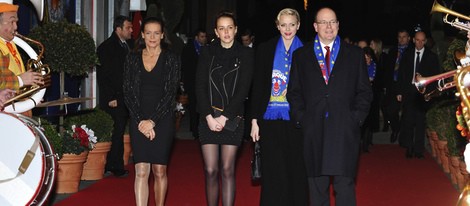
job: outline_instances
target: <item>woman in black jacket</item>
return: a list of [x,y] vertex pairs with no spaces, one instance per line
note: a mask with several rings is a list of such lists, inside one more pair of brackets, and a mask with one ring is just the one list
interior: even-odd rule
[[135,166],[135,182],[134,186],[136,202],[136,205],[147,205],[149,194],[149,175],[153,172],[154,186],[154,193],[156,205],[164,206],[167,189],[167,168],[170,152],[175,131],[175,117],[174,113],[176,92],[179,85],[180,71],[181,62],[178,56],[172,52],[168,50],[164,29],[164,23],[159,19],[151,17],[144,20],[142,24],[141,38],[139,38],[136,52],[130,53],[127,57],[124,68],[124,80],[123,89],[126,106],[128,107],[131,119],[129,126],[133,155]]
[[260,205],[273,206],[294,205],[307,205],[307,194],[308,184],[303,159],[302,146],[303,140],[301,131],[291,119],[289,114],[290,108],[286,98],[292,55],[295,50],[303,45],[296,35],[300,25],[300,18],[298,12],[293,9],[287,8],[280,11],[275,22],[280,35],[260,45],[256,53],[256,63],[251,101],[252,123],[251,135],[254,141],[260,141],[262,169],[261,196]]
[[[199,58],[198,67],[196,75],[196,85],[197,107],[200,115],[199,132],[199,139],[201,143],[204,164],[206,183],[206,191],[207,205],[218,205],[219,184],[219,173],[222,176],[222,199],[223,205],[233,205],[235,196],[235,163],[237,150],[241,143],[244,129],[243,125],[244,103],[249,91],[253,67],[253,59],[254,55],[251,49],[243,46],[234,40],[237,30],[237,25],[233,14],[226,12],[221,12],[216,19],[215,35],[219,38],[203,49]],[[219,168],[223,169],[220,173]]]

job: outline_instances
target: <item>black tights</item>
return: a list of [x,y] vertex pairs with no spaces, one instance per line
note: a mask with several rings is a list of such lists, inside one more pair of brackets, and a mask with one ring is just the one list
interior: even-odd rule
[[235,196],[235,163],[238,146],[230,145],[224,145],[206,144],[202,146],[202,150],[204,162],[204,166],[206,182],[206,197],[208,206],[218,206],[219,180],[219,159],[220,159],[222,171],[221,175],[222,183],[222,200],[223,206],[231,206],[234,204]]

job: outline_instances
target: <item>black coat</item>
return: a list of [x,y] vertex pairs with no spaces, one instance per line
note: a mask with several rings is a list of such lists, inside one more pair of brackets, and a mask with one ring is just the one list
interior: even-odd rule
[[270,98],[272,86],[271,80],[272,80],[273,65],[276,48],[278,42],[280,37],[276,35],[276,37],[264,43],[260,44],[257,48],[256,54],[255,69],[253,77],[253,88],[251,92],[250,101],[250,119],[263,119],[263,116],[266,111]]
[[[398,72],[398,85],[397,94],[402,95],[404,104],[417,104],[416,107],[424,107],[429,106],[424,100],[424,96],[420,94],[414,84],[412,84],[415,56],[415,51],[414,47],[413,47],[404,53]],[[427,77],[435,75],[441,73],[440,65],[439,64],[437,55],[430,50],[429,48],[425,48],[424,52],[422,55],[419,67],[416,72],[421,74],[423,77]],[[434,82],[426,87],[426,93],[431,91],[435,89],[437,85],[437,82]]]
[[[97,78],[99,89],[99,104],[102,109],[108,112],[112,112],[118,115],[127,115],[128,113],[124,101],[123,92],[122,90],[123,80],[124,62],[128,53],[127,49],[121,46],[120,39],[114,31],[113,33],[109,38],[99,45],[97,52],[100,63],[97,67]],[[108,103],[113,100],[117,100],[117,108],[109,108]],[[132,47],[132,41],[128,39],[127,43],[131,49]]]
[[197,66],[198,59],[199,55],[196,51],[194,44],[195,39],[190,39],[186,45],[184,47],[181,55],[181,59],[182,81],[183,81],[186,92],[193,94],[195,89],[195,81]]
[[[328,85],[326,85],[313,48],[313,43],[308,44],[294,52],[287,96],[291,109],[291,117],[301,125],[304,135],[304,150],[307,173],[309,177],[324,175],[339,175],[351,177],[356,176],[360,142],[360,127],[367,116],[372,98],[372,90],[370,85],[363,51],[355,46],[342,42],[341,43],[338,55],[330,76]],[[328,110],[328,118],[324,117]]]
[[[235,118],[237,116],[244,116],[244,103],[250,90],[254,63],[254,57],[253,50],[234,41],[232,48],[228,50],[220,47],[220,41],[216,40],[209,45],[203,48],[199,58],[196,76],[196,84],[197,108],[202,118],[213,113],[212,106],[224,107],[222,114],[229,119]],[[230,65],[226,67],[223,65]],[[211,98],[213,101],[211,105]]]

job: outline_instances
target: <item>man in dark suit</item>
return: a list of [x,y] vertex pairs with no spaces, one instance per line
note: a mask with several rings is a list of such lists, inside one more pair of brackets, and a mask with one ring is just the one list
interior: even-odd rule
[[[396,98],[397,93],[398,69],[404,53],[410,48],[409,44],[410,40],[410,36],[407,30],[402,29],[397,32],[397,45],[391,48],[388,54],[388,58],[385,59],[384,66],[385,72],[383,82],[384,86],[386,90],[384,100],[384,106],[386,113],[383,117],[387,117],[386,120],[388,119],[392,132],[390,138],[390,142],[393,143],[398,139],[398,135],[400,131],[400,118],[401,102],[398,102]],[[388,122],[383,123],[387,124]]]
[[123,91],[123,75],[124,63],[127,55],[132,47],[131,35],[133,30],[132,27],[132,23],[128,17],[124,16],[119,16],[115,18],[113,26],[114,31],[111,36],[100,45],[97,49],[100,64],[97,68],[97,77],[99,88],[99,104],[102,109],[111,115],[114,121],[114,127],[112,137],[112,145],[110,150],[107,155],[106,170],[111,172],[116,176],[123,176],[127,174],[127,170],[124,170],[123,155],[124,146],[123,139],[123,135],[125,131],[126,125],[129,118],[127,109],[124,102]]
[[[427,41],[425,32],[421,31],[417,31],[413,39],[414,47],[405,52],[398,71],[398,90],[397,101],[402,102],[403,106],[402,114],[400,138],[400,144],[408,149],[405,154],[406,158],[411,158],[414,156],[417,158],[423,158],[425,133],[425,115],[428,104],[424,99],[423,94],[419,93],[414,84],[416,72],[425,77],[428,76],[432,76],[440,73],[440,67],[437,55],[428,48],[424,47]],[[427,88],[428,92],[432,90],[431,88]]]
[[358,47],[346,43],[337,36],[339,29],[339,22],[334,11],[329,8],[323,8],[318,11],[313,25],[317,34],[313,42],[295,51],[293,57],[287,97],[291,108],[291,118],[302,128],[304,136],[304,154],[307,171],[310,193],[309,191],[311,205],[329,205],[329,195],[330,178],[332,178],[336,196],[336,205],[343,205],[352,206],[356,205],[355,185],[354,181],[357,171],[360,143],[360,127],[368,114],[372,97],[372,90],[370,85],[363,51]]
[[188,95],[189,105],[190,129],[194,138],[198,138],[198,128],[199,116],[196,110],[196,105],[195,84],[195,78],[198,59],[201,48],[206,45],[207,41],[207,35],[205,31],[201,29],[198,29],[195,34],[194,39],[190,39],[183,49],[181,57],[182,63],[181,67],[182,69],[182,80],[184,84],[184,88]]

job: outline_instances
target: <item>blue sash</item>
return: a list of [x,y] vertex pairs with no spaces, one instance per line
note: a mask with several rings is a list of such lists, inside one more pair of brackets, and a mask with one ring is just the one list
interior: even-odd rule
[[339,51],[340,45],[340,37],[336,35],[330,54],[330,70],[327,70],[326,66],[325,59],[318,35],[315,37],[314,44],[314,52],[317,58],[318,62],[319,65],[322,71],[322,74],[325,80],[325,83],[328,84],[329,76],[331,73],[334,67],[335,61],[337,57]]

